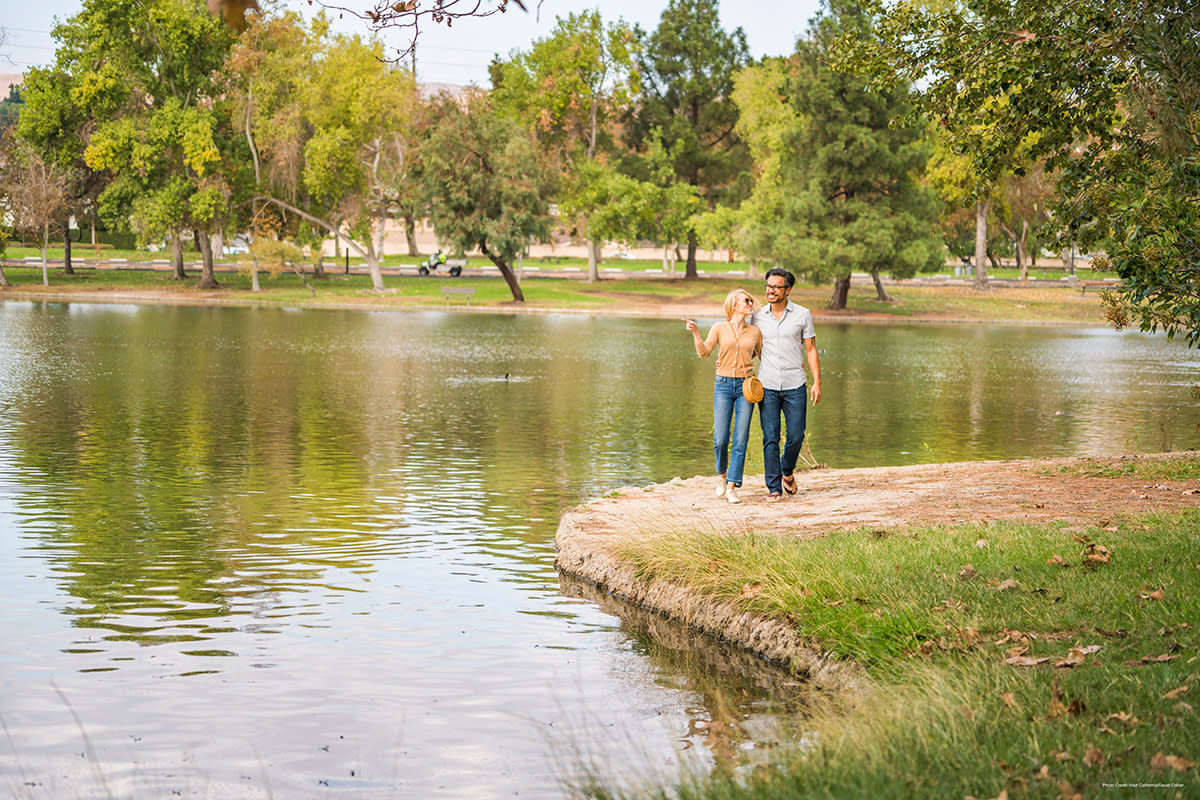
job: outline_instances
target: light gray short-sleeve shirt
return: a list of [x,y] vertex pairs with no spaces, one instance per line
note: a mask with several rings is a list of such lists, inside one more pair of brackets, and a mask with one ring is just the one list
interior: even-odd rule
[[795,389],[805,385],[807,380],[805,371],[806,357],[804,339],[815,339],[815,329],[812,316],[809,310],[789,300],[782,319],[777,319],[768,306],[764,306],[753,314],[752,321],[761,331],[763,344],[758,375],[765,388],[775,390]]

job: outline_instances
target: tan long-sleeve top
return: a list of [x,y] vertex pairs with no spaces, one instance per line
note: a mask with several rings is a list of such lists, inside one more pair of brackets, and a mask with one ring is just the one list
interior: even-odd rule
[[761,353],[762,345],[761,329],[753,325],[744,325],[740,332],[735,333],[731,323],[727,321],[716,323],[704,342],[695,342],[698,357],[707,358],[714,349],[718,349],[716,372],[719,376],[735,378],[745,378],[754,374],[753,360]]

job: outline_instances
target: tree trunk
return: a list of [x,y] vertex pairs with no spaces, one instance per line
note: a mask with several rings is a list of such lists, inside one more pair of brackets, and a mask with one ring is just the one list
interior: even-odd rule
[[3,270],[2,266],[0,266],[0,287],[9,287],[12,285]]
[[178,232],[174,232],[171,237],[172,256],[173,266],[173,279],[180,280],[185,280],[187,277],[184,267],[182,239]]
[[698,244],[695,230],[688,230],[687,239],[687,255],[685,275],[685,279],[694,279],[698,278],[698,273],[696,257],[697,248]]
[[1028,276],[1029,266],[1027,262],[1027,251],[1028,245],[1029,225],[1027,221],[1022,220],[1022,232],[1016,241],[1016,246],[1017,262],[1020,281],[1027,283],[1029,278]]
[[878,269],[872,269],[871,274],[877,293],[877,300],[881,302],[893,302],[893,300],[887,292],[883,284]]
[[49,224],[45,223],[43,227],[43,232],[41,244],[41,257],[43,281],[43,286],[49,286],[48,275],[47,255],[49,236]]
[[313,250],[315,250],[315,254],[313,268],[313,275],[314,279],[326,280],[327,276],[323,264],[323,252],[319,246]]
[[510,289],[514,301],[523,303],[525,300],[519,281],[516,277],[512,268],[503,258],[498,255],[491,252],[484,244],[481,249],[483,253],[500,271]]
[[67,275],[74,275],[72,260],[72,243],[69,218],[64,223],[64,267],[63,272]]
[[1072,246],[1062,252],[1061,257],[1064,268],[1069,276],[1073,276],[1075,273],[1074,260],[1074,247]]
[[409,257],[419,257],[420,253],[416,239],[416,222],[414,214],[410,212],[406,212],[403,216],[405,234],[407,243],[407,252]]
[[975,270],[975,279],[974,284],[977,289],[988,289],[987,264],[987,219],[991,204],[990,200],[979,199],[976,203]]
[[827,308],[829,310],[844,310],[846,307],[851,280],[850,272],[835,279],[833,294]]
[[1014,229],[1006,225],[1002,222],[998,222],[1000,228],[1013,244],[1016,252],[1016,260],[1019,273],[1019,280],[1024,283],[1028,283],[1028,268],[1025,262],[1025,254],[1026,242],[1028,234],[1028,223],[1022,220],[1022,232],[1021,237],[1017,235]]
[[600,280],[598,266],[601,257],[600,253],[601,247],[598,242],[592,240],[587,242],[588,266],[588,280],[591,284]]
[[214,262],[210,238],[206,232],[194,231],[194,236],[202,257],[202,273],[198,288],[203,289],[212,289],[220,287],[215,278]]

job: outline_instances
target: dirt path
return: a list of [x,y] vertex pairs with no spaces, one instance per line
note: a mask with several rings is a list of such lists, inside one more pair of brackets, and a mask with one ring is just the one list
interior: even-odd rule
[[[672,527],[707,528],[723,532],[772,531],[784,536],[815,537],[834,531],[864,527],[888,529],[927,525],[1008,520],[1041,523],[1060,521],[1077,528],[1106,527],[1122,515],[1200,507],[1200,481],[1151,481],[1123,473],[1134,461],[1169,457],[1159,456],[1002,461],[836,470],[822,469],[797,474],[799,493],[777,503],[767,503],[760,476],[747,476],[741,505],[713,497],[714,477],[704,476],[647,487],[632,487],[585,504],[565,514],[556,538],[558,569],[619,596],[739,644],[763,656],[791,664],[796,671],[830,686],[846,682],[846,668],[827,662],[798,632],[775,622],[759,619],[699,596],[684,587],[644,583],[613,553],[622,541]],[[1173,456],[1200,457],[1192,453]]]

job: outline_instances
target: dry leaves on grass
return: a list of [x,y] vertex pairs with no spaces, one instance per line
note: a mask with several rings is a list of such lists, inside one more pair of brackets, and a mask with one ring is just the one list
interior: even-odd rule
[[1088,543],[1081,553],[1085,564],[1091,566],[1110,563],[1112,555],[1110,550],[1104,546],[1093,543]]
[[1164,694],[1162,699],[1167,700],[1172,700],[1187,692],[1190,688],[1186,685],[1183,685]]
[[1161,752],[1157,752],[1151,759],[1151,767],[1154,769],[1172,769],[1181,772],[1185,772],[1196,766],[1196,762],[1191,761],[1181,757],[1173,755],[1165,755]]
[[1136,666],[1155,663],[1162,663],[1169,662],[1177,657],[1174,655],[1165,653],[1153,656],[1148,655],[1144,656],[1140,659],[1121,662],[1125,666]]
[[1055,663],[1054,666],[1058,668],[1071,668],[1077,666],[1083,662],[1087,656],[1103,648],[1099,645],[1094,645],[1083,647],[1076,645],[1069,650],[1067,657]]
[[996,591],[1006,591],[1010,589],[1014,589],[1019,588],[1019,582],[1013,579],[1007,579],[995,586]]

